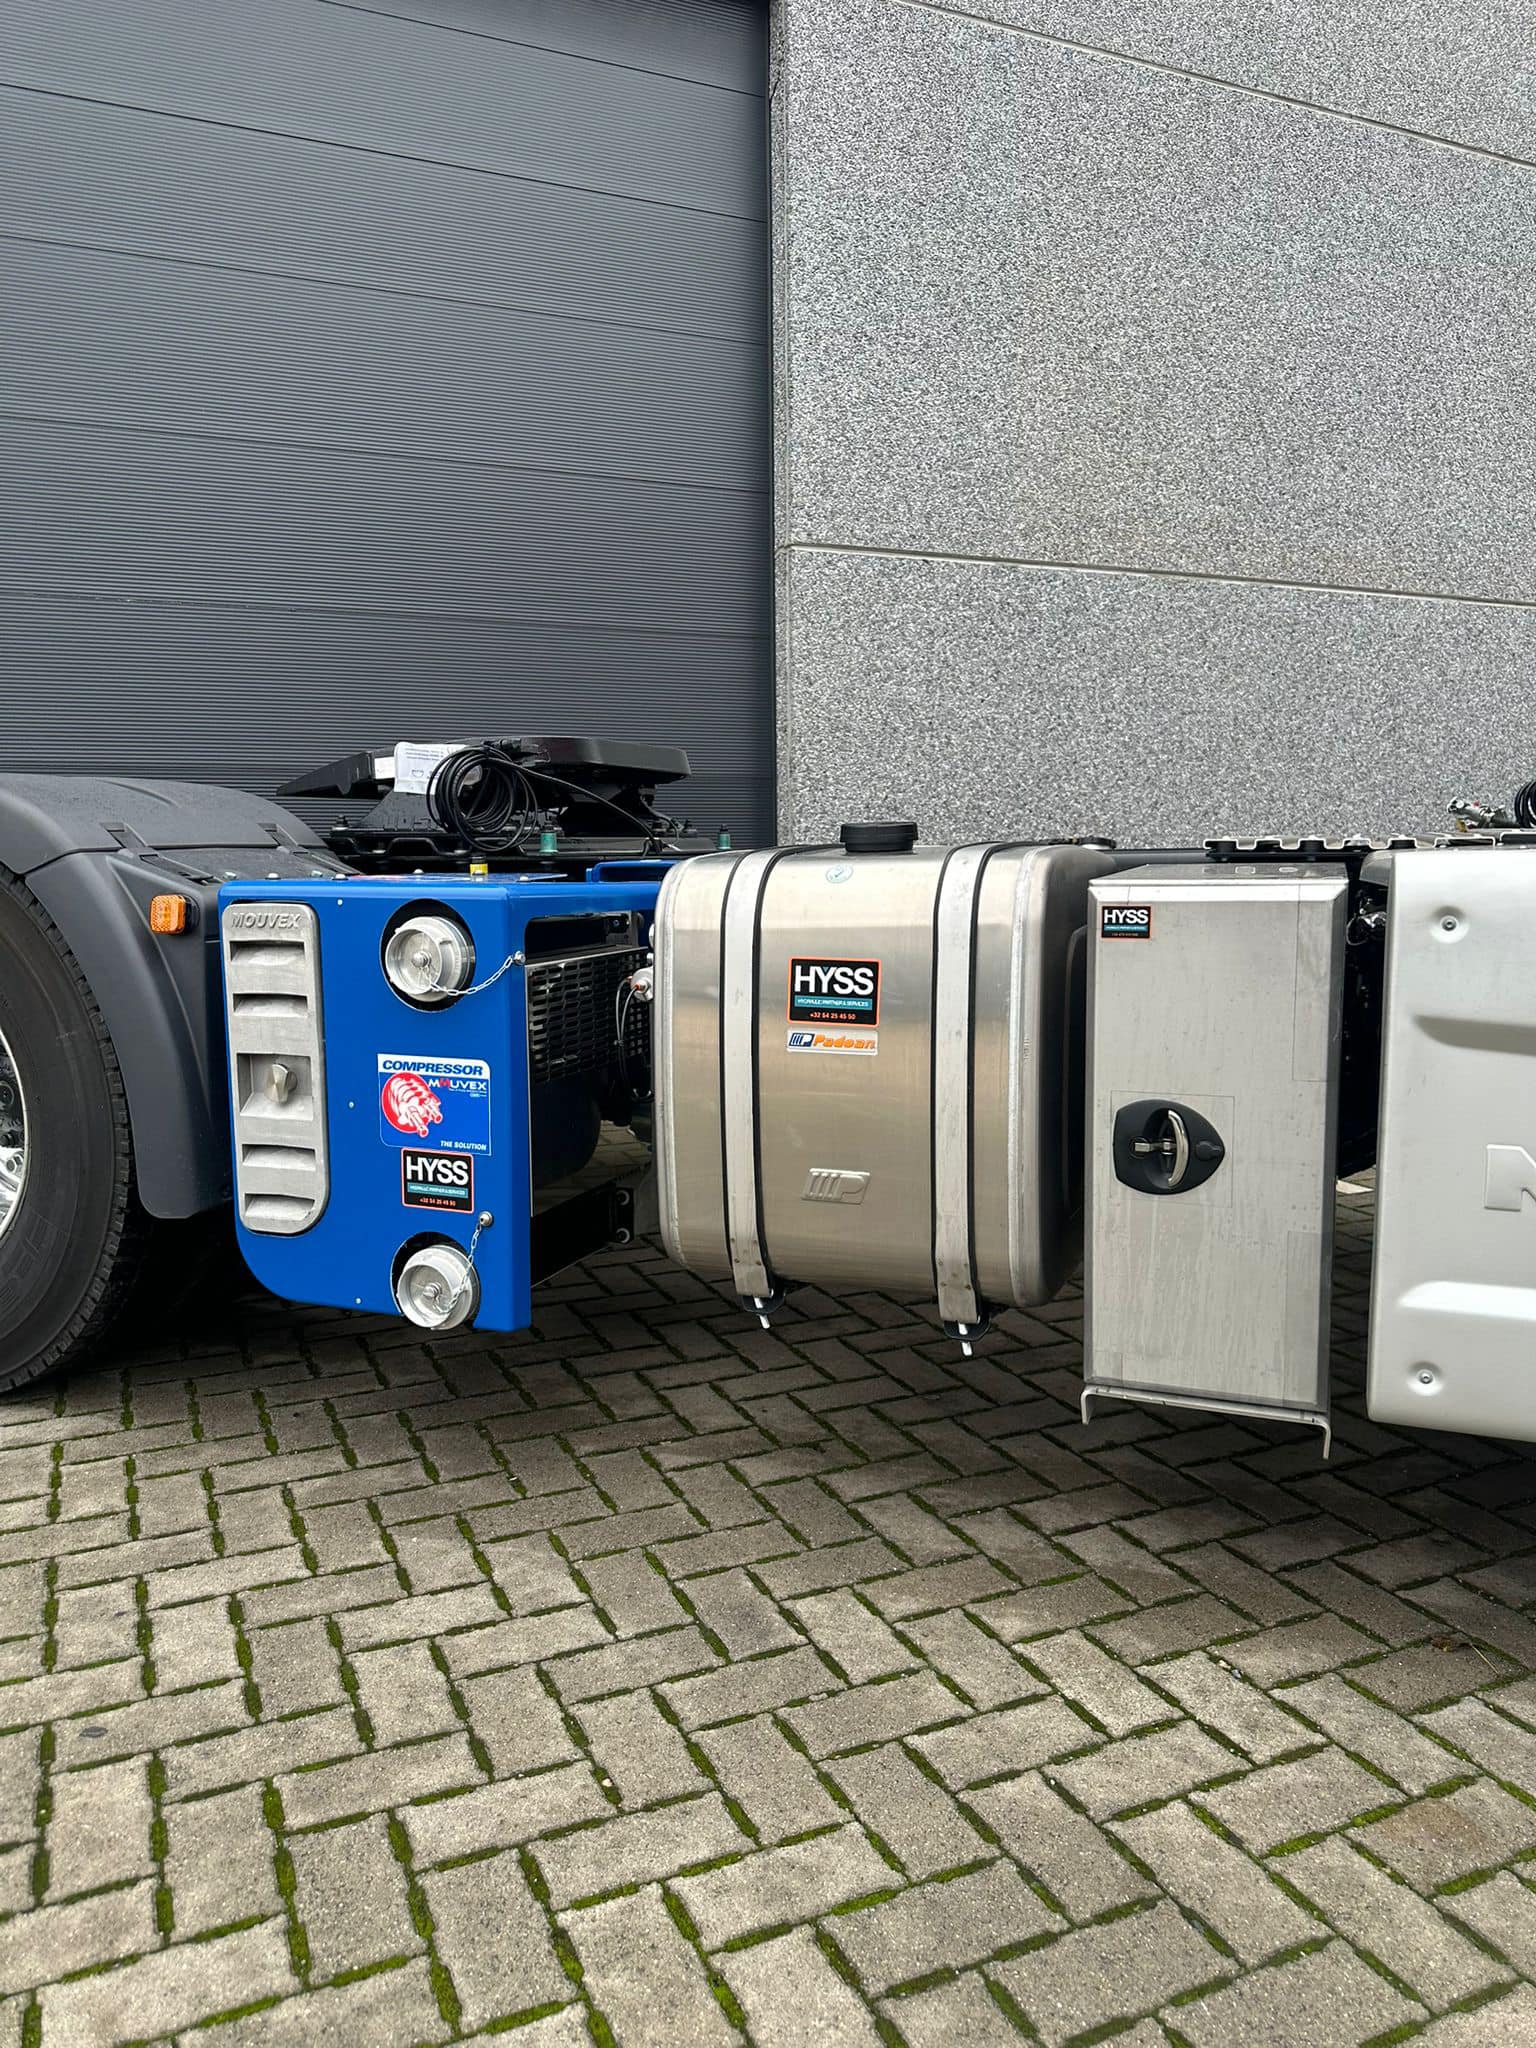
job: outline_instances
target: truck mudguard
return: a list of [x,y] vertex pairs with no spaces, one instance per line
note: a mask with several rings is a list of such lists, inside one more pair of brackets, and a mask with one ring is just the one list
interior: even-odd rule
[[[89,982],[110,1033],[126,1089],[140,1201],[151,1216],[183,1218],[223,1202],[230,1190],[227,1090],[218,942],[217,893],[222,881],[244,875],[308,875],[345,872],[297,816],[251,794],[209,785],[124,779],[0,775],[0,865],[25,883],[61,932]],[[196,927],[183,937],[156,939],[148,927],[149,899],[161,892],[180,892],[196,909]]]

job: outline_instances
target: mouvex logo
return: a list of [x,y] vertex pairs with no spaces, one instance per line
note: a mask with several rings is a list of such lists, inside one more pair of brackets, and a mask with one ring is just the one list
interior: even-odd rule
[[424,1136],[432,1125],[442,1123],[441,1100],[418,1073],[402,1071],[390,1076],[384,1085],[381,1097],[382,1114],[395,1130],[417,1137]]
[[396,1055],[377,1056],[381,1139],[388,1146],[401,1147],[426,1141],[437,1151],[488,1154],[491,1150],[491,1067],[485,1060],[456,1057]]

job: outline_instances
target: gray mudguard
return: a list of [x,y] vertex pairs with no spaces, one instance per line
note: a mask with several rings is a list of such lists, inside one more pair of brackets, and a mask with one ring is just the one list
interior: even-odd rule
[[[0,775],[0,866],[24,881],[60,930],[90,984],[113,1042],[127,1092],[140,1201],[153,1216],[184,1218],[228,1199],[231,1178],[216,902],[220,882],[237,877],[347,872],[296,815],[249,793],[206,785],[122,779]],[[150,898],[174,890],[197,907],[197,927],[183,937],[156,939],[148,928]]]

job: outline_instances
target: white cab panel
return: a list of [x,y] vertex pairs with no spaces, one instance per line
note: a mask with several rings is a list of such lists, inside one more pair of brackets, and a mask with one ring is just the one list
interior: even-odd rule
[[1416,851],[1395,856],[1390,887],[1375,1251],[1368,1388],[1370,1415],[1386,1422],[1536,1441],[1536,848],[1509,844]]

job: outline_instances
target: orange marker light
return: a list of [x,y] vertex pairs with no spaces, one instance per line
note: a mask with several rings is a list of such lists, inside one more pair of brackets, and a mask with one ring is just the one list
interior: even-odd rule
[[150,901],[149,920],[151,932],[160,936],[182,935],[189,930],[193,922],[192,907],[187,898],[179,894],[157,894]]

